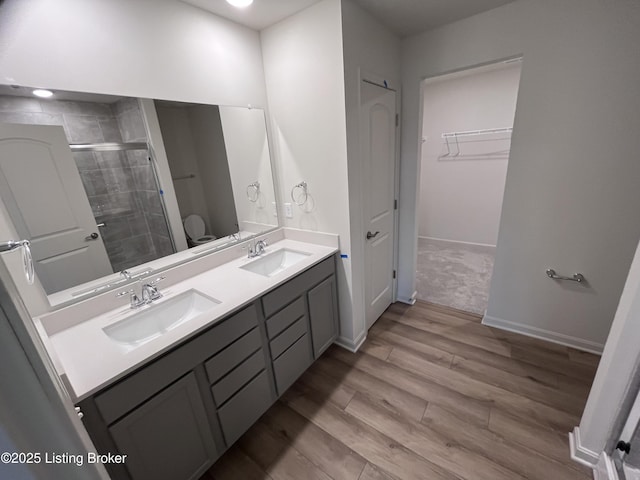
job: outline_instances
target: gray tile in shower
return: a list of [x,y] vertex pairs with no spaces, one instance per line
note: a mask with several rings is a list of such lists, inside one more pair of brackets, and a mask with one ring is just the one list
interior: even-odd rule
[[166,220],[164,215],[160,214],[151,214],[147,216],[147,223],[149,227],[149,230],[152,235],[159,235],[168,237],[169,233]]
[[91,116],[70,114],[65,114],[63,115],[68,138],[71,143],[100,143],[104,141],[103,135],[98,120],[95,116]]
[[0,98],[0,112],[41,112],[42,108],[40,104],[40,101],[34,98],[3,95]]
[[113,192],[105,195],[101,195],[97,196],[92,199],[92,208],[94,215],[99,222],[104,221],[109,221],[111,218],[126,215],[134,214],[139,211],[139,206],[136,200],[135,194],[131,192]]
[[126,152],[126,156],[128,160],[130,166],[134,167],[135,166],[144,166],[150,164],[149,157],[149,152],[146,150],[130,150]]
[[102,131],[102,135],[105,142],[114,142],[118,143],[122,142],[122,138],[117,121],[112,117],[102,117],[98,119],[100,127]]
[[29,124],[30,125],[52,125],[63,126],[63,119],[62,115],[58,115],[38,112],[0,112],[0,121],[4,123]]
[[163,212],[158,192],[141,191],[136,193],[141,206],[145,214],[163,214]]
[[105,193],[118,192],[129,192],[135,190],[135,184],[131,168],[109,168],[103,169],[107,192]]
[[42,110],[49,113],[55,113],[90,116],[101,116],[112,117],[113,115],[108,104],[101,103],[74,101],[61,101],[50,100],[41,102]]
[[139,110],[135,109],[130,109],[118,114],[117,119],[122,137],[124,142],[132,142],[145,141],[147,140],[146,131],[143,119]]
[[87,170],[94,170],[98,168],[97,160],[94,152],[85,152],[77,151],[73,153],[73,157],[77,167],[80,172]]
[[150,233],[150,229],[148,223],[147,217],[144,213],[140,212],[139,213],[127,216],[127,221],[129,225],[131,232],[131,236],[146,234]]
[[147,161],[147,164],[142,166],[136,166],[131,168],[135,182],[136,188],[137,190],[141,190],[156,191],[157,187],[152,167]]
[[153,238],[153,242],[155,247],[157,258],[160,258],[175,253],[170,238],[166,236],[162,235],[154,235]]
[[85,191],[88,197],[93,197],[106,194],[108,193],[107,185],[104,176],[104,171],[99,169],[94,169],[90,170],[81,170],[79,171]]
[[138,99],[133,97],[125,97],[111,104],[111,109],[114,115],[117,116],[127,111],[132,110],[139,110],[139,106]]
[[105,226],[101,228],[102,236],[106,244],[119,245],[122,240],[132,236],[131,228],[126,216],[114,217],[104,222]]
[[105,151],[103,152],[97,152],[95,153],[98,165],[101,168],[124,168],[130,166],[125,152],[121,151]]

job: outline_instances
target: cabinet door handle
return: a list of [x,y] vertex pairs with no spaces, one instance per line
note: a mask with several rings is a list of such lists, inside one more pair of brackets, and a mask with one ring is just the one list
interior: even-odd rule
[[86,239],[84,240],[88,241],[97,240],[99,237],[98,233],[94,232],[84,238]]
[[372,234],[369,230],[366,235],[366,239],[369,240],[376,237],[380,232],[378,231]]

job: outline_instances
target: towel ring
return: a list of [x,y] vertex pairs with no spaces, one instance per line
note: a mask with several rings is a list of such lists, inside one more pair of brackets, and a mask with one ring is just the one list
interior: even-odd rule
[[[303,181],[293,187],[292,186],[291,194],[291,198],[294,203],[299,206],[303,206],[307,202],[308,196],[307,182]],[[304,197],[305,198],[301,201],[296,200],[295,193],[297,189],[302,189],[302,194],[297,198],[299,199]]]
[[15,241],[11,240],[9,241],[0,242],[0,252],[6,252],[14,250],[21,247],[22,251],[22,261],[25,275],[28,284],[33,286],[35,275],[34,266],[30,246],[30,240],[21,240]]
[[248,198],[250,202],[255,203],[258,201],[260,193],[260,182],[256,181],[247,186],[246,193]]

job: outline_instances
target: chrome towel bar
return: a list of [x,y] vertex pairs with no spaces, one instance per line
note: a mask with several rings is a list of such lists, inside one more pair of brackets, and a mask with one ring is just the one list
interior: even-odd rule
[[546,269],[546,273],[549,278],[557,280],[563,280],[574,281],[580,283],[585,282],[586,278],[580,273],[575,273],[572,277],[562,276],[556,274],[555,270],[551,269]]

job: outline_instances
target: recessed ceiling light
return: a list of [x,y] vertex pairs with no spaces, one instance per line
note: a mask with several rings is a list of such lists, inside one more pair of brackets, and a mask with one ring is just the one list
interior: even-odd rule
[[49,90],[39,89],[33,90],[33,95],[43,98],[48,98],[52,96],[53,94],[53,92]]
[[233,6],[240,8],[244,8],[252,4],[254,0],[226,0],[227,2]]

